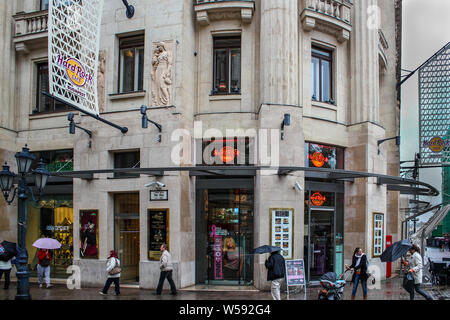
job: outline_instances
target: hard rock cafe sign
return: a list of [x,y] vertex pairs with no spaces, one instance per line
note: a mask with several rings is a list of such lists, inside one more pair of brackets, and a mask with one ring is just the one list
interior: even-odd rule
[[221,158],[224,164],[225,163],[229,163],[234,161],[236,157],[240,154],[240,151],[230,146],[226,146],[220,149],[215,149],[213,152],[213,156],[217,156]]
[[308,157],[312,162],[315,167],[321,167],[326,163],[327,163],[329,159],[326,157],[320,152],[315,152],[311,155],[308,155]]
[[310,197],[311,204],[315,206],[322,206],[325,201],[326,201],[326,197],[319,192],[314,192]]

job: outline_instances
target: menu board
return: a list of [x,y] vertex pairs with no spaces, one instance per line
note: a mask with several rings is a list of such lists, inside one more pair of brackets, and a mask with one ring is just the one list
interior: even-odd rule
[[305,285],[305,277],[304,260],[302,259],[296,259],[294,260],[288,260],[285,262],[286,268],[286,278],[287,286],[296,286]]
[[160,248],[163,243],[168,244],[169,224],[169,209],[148,209],[148,244],[149,260],[159,261],[161,254]]
[[293,215],[294,209],[278,209],[270,208],[271,214],[271,246],[277,246],[282,248],[281,255],[286,259],[293,259]]

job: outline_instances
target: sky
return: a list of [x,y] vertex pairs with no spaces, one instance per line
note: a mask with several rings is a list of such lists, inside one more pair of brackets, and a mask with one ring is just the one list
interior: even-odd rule
[[[414,70],[450,41],[450,21],[449,17],[450,11],[450,0],[403,0],[402,27],[402,69],[410,70]],[[418,107],[418,71],[416,74],[407,80],[402,86],[401,119],[401,138],[400,155],[401,161],[409,160],[413,160],[415,152],[419,152]],[[419,180],[428,183],[441,191],[442,178],[440,168],[435,168],[431,169],[421,169],[419,173]],[[439,204],[442,200],[441,196],[437,197],[421,197],[420,200],[429,201],[433,204]],[[423,215],[421,221],[427,220],[430,215]],[[401,74],[407,74],[406,71]]]

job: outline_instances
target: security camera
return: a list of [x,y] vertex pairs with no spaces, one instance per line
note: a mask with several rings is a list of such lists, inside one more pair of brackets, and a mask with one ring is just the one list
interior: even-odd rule
[[145,187],[149,187],[156,186],[158,188],[162,188],[166,186],[165,184],[158,181],[153,181],[153,182],[146,184]]
[[303,187],[301,186],[299,182],[296,181],[294,187],[295,189],[296,187],[299,191],[303,191]]

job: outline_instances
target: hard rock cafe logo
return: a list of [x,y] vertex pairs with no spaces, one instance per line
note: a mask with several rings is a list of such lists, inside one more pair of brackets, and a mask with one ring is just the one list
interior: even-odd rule
[[83,87],[87,83],[92,86],[93,83],[93,77],[90,73],[86,72],[86,71],[81,62],[74,58],[65,58],[58,55],[56,63],[65,69],[65,75],[75,86],[79,87]]
[[437,153],[441,152],[444,148],[445,147],[450,147],[450,139],[444,140],[442,137],[436,136],[427,141],[424,141],[423,143],[423,147],[428,147],[432,152]]
[[317,206],[322,206],[325,201],[326,201],[326,197],[319,192],[316,192],[310,196],[310,200],[312,204],[312,205]]
[[322,167],[329,159],[326,157],[320,152],[315,152],[311,155],[308,155],[308,157],[312,162],[315,167]]
[[240,151],[230,146],[226,146],[219,150],[215,149],[213,152],[213,156],[217,156],[221,158],[224,163],[228,163],[234,161],[234,160],[240,153]]

